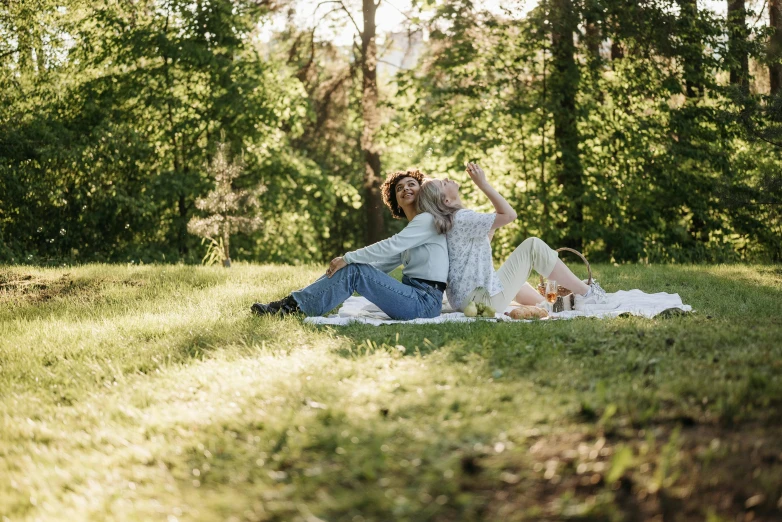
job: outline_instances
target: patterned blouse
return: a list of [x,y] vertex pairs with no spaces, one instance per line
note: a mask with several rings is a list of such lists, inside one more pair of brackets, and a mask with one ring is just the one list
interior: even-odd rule
[[453,228],[447,234],[447,241],[449,262],[448,283],[446,292],[449,303],[453,309],[461,310],[465,300],[473,290],[479,287],[486,288],[491,296],[495,295],[503,290],[501,283],[494,269],[491,246],[488,236],[496,217],[495,213],[487,214],[479,213],[466,209],[462,209],[455,214]]

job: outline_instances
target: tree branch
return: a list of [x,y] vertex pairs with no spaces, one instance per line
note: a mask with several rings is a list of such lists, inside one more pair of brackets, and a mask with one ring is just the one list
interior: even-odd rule
[[[337,7],[327,12],[322,16],[320,18],[315,24],[316,26],[329,15],[335,12],[342,10],[342,8],[341,7]],[[327,2],[330,3],[337,3],[335,2]]]
[[764,12],[765,12],[763,7],[761,7],[758,12],[758,15],[753,23],[752,23],[751,27],[754,28],[756,27],[761,18],[764,14]]
[[[363,34],[347,7],[342,0],[323,0],[318,3],[313,11],[313,15],[320,6],[327,4],[333,3],[340,4],[342,10],[346,13],[349,18],[358,32],[361,37]],[[337,9],[330,11],[319,20],[321,20],[330,14],[341,8],[338,8]]]
[[357,24],[355,20],[348,9],[347,8],[344,3],[343,0],[337,0],[341,5],[343,9],[349,18],[358,32],[359,36],[363,37],[363,33]]
[[403,69],[401,66],[385,60],[378,58],[377,57],[377,62],[382,63],[395,67],[399,69]]
[[0,54],[0,59],[5,58],[5,57],[13,54],[19,50],[15,49],[11,49],[11,50],[1,53]]
[[[408,21],[413,22],[412,18],[407,14],[402,11],[392,3],[387,0],[386,0],[386,4],[390,5],[393,8],[408,20]],[[377,1],[376,7],[379,7],[381,1]]]
[[765,137],[760,133],[758,131],[752,130],[751,133],[753,136],[765,142],[774,146],[782,148],[782,142],[776,142]]
[[323,0],[316,5],[314,11],[313,9],[313,14],[315,13],[320,6],[331,3],[341,3],[340,0]]

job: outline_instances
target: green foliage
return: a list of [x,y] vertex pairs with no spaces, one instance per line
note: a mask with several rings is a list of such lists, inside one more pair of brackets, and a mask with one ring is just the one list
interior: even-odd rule
[[222,236],[216,239],[209,237],[203,237],[201,241],[201,246],[206,245],[206,252],[200,263],[206,266],[213,266],[225,262],[225,248]]
[[[769,142],[773,103],[753,94],[742,106],[721,79],[730,64],[725,58],[725,21],[706,11],[671,9],[671,1],[628,3],[605,0],[582,3],[542,2],[525,20],[511,20],[475,9],[472,3],[451,3],[438,9],[431,26],[432,44],[422,69],[400,73],[398,83],[406,102],[389,134],[402,143],[419,141],[415,159],[464,183],[468,180],[459,170],[465,161],[480,161],[520,215],[519,224],[495,238],[495,252],[500,260],[525,237],[536,234],[557,247],[580,239],[588,256],[599,260],[693,262],[711,260],[780,259],[782,224],[778,210],[782,150]],[[568,62],[569,51],[558,46],[564,26],[572,28],[574,14],[585,24],[592,23],[600,42],[611,41],[612,49],[589,49],[589,38],[579,40],[574,62]],[[438,163],[428,161],[427,147],[448,158]],[[760,51],[756,42],[745,47],[756,56]],[[404,136],[417,127],[421,138]],[[748,112],[749,102],[758,108]],[[575,118],[575,134],[569,119]]]
[[[553,246],[578,245],[594,260],[683,262],[782,259],[780,96],[767,96],[765,78],[749,78],[748,85],[729,84],[746,57],[760,75],[774,58],[766,52],[770,31],[745,27],[705,10],[692,0],[582,0],[544,0],[523,19],[481,10],[479,2],[417,2],[407,28],[427,32],[419,64],[388,79],[381,91],[382,128],[377,137],[387,171],[415,166],[433,175],[448,175],[461,182],[467,203],[486,211],[489,203],[469,185],[463,162],[478,160],[521,217],[497,233],[494,252],[501,260],[527,236],[540,236]],[[321,261],[363,245],[360,83],[355,51],[317,40],[314,33],[289,24],[268,43],[258,42],[258,27],[286,4],[239,0],[143,0],[138,2],[34,1],[0,3],[0,260],[42,263],[97,260],[199,261],[201,249],[186,228],[212,184],[204,166],[214,155],[217,138],[223,132],[231,155],[243,153],[244,172],[234,188],[268,187],[259,209],[266,221],[262,229],[236,236],[232,248],[235,258],[289,262]],[[404,225],[389,219],[389,234]]]
[[612,459],[610,470],[606,476],[606,482],[613,483],[617,481],[633,464],[633,457],[632,450],[627,447],[622,447],[616,451]]
[[[0,203],[0,228],[10,239],[3,250],[6,259],[26,260],[91,259],[193,260],[195,242],[185,229],[199,199],[211,186],[203,166],[213,154],[213,140],[223,131],[233,153],[244,151],[245,173],[238,189],[267,184],[272,190],[260,209],[268,218],[271,237],[257,234],[237,243],[239,257],[321,259],[320,249],[291,250],[291,244],[309,244],[331,218],[328,205],[313,205],[312,218],[293,224],[290,219],[318,186],[329,196],[343,191],[338,180],[323,184],[324,173],[290,144],[300,133],[307,106],[299,80],[278,74],[285,66],[264,56],[252,39],[255,26],[268,12],[259,2],[206,1],[193,3],[173,0],[164,2],[113,3],[71,3],[56,11],[54,3],[42,5],[39,14],[4,11],[4,30],[19,26],[28,16],[64,39],[68,33],[75,44],[61,43],[58,62],[15,76],[19,61],[6,55],[0,78],[10,89],[3,89],[0,113],[0,185],[5,189]],[[65,13],[50,20],[50,12]]]

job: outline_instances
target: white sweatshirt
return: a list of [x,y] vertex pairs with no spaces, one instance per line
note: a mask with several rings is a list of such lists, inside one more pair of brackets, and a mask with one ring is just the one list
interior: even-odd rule
[[434,225],[434,217],[428,213],[421,213],[414,217],[402,231],[389,238],[360,249],[345,254],[344,259],[348,264],[359,263],[369,264],[388,274],[400,265],[404,265],[402,273],[408,277],[441,282],[447,282],[449,264],[446,236],[437,232]]

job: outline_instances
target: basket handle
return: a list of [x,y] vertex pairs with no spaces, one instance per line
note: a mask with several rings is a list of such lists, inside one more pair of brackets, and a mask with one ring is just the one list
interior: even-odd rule
[[[567,247],[557,248],[556,252],[560,252],[565,251],[573,253],[579,256],[586,265],[588,271],[588,275],[587,286],[591,285],[593,281],[592,277],[592,273],[590,264],[582,253],[574,249]],[[544,284],[545,279],[541,274],[540,279],[540,285]]]

